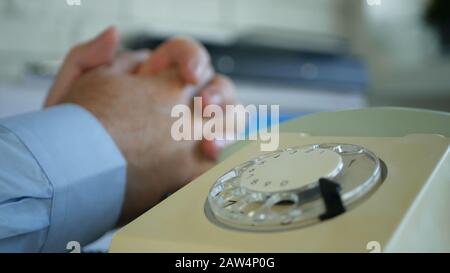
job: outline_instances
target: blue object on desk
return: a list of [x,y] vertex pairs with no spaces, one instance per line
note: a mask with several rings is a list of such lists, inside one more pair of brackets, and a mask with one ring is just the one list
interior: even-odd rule
[[[270,113],[266,116],[268,117],[267,122],[259,119],[259,115],[258,114],[250,117],[249,122],[250,123],[252,122],[257,124],[257,131],[260,131],[266,129],[267,127],[270,128],[275,125],[284,123],[284,122],[306,115],[310,113],[304,112],[302,113],[280,113],[279,117],[279,121],[272,122],[270,118]],[[250,131],[249,124],[247,124],[245,131],[245,136],[246,138],[251,134],[255,133],[255,130]]]

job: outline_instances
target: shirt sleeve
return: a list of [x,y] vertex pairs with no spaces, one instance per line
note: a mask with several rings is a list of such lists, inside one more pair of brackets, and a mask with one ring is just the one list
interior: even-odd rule
[[64,252],[69,241],[78,241],[82,246],[94,240],[113,227],[117,222],[122,206],[125,191],[126,161],[111,137],[98,121],[87,111],[77,105],[62,105],[41,111],[0,120],[0,251],[15,252]]

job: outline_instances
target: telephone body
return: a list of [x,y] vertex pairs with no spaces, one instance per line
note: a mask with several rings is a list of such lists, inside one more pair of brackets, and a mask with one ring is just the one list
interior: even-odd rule
[[116,233],[109,251],[116,252],[372,252],[450,252],[450,148],[450,139],[440,134],[411,134],[399,137],[341,136],[311,136],[298,133],[281,133],[279,151],[262,153],[258,141],[248,144]]

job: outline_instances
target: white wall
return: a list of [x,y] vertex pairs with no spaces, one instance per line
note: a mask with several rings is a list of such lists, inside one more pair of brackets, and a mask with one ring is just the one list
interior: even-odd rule
[[116,24],[123,33],[138,30],[179,34],[184,33],[217,39],[226,39],[241,31],[254,27],[263,28],[287,29],[346,36],[345,17],[341,11],[346,0],[81,0],[81,6],[68,6],[65,0],[0,0],[0,78],[16,79],[22,75],[26,63],[32,61],[44,61],[60,59],[73,44],[90,38],[111,24]]
[[362,12],[354,18],[356,27],[351,32],[354,48],[366,61],[369,65],[371,77],[371,89],[370,104],[375,105],[390,105],[427,108],[450,111],[450,56],[441,56],[437,36],[424,21],[424,17],[427,0],[381,0],[381,6],[370,6],[359,0],[360,7],[354,6]]

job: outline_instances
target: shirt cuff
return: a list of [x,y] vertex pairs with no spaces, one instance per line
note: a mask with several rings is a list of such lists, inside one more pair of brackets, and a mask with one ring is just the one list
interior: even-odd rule
[[2,120],[0,124],[14,133],[26,146],[39,164],[52,186],[53,190],[52,207],[49,232],[46,241],[42,250],[51,252],[58,251],[65,251],[68,241],[77,241],[83,245],[97,238],[115,225],[121,212],[125,191],[126,169],[126,161],[109,134],[93,115],[86,110],[76,105],[64,105],[54,107],[41,111],[22,115]]

